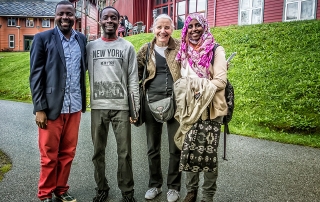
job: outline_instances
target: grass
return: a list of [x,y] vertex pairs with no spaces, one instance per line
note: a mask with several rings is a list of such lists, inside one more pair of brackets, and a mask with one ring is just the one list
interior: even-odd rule
[[0,72],[1,76],[0,85],[0,98],[10,100],[17,100],[27,102],[31,102],[31,97],[28,80],[29,74],[29,53],[27,52],[20,53],[10,52],[0,52],[0,68],[1,66]]
[[10,158],[4,153],[0,150],[0,182],[1,182],[6,172],[7,173],[10,169],[11,171],[12,164]]
[[[227,57],[233,52],[237,52],[237,56],[232,61],[232,68],[228,71],[228,76],[235,89],[235,109],[233,118],[229,125],[231,133],[235,134],[285,143],[301,145],[320,148],[320,73],[318,69],[320,62],[320,30],[320,20],[265,24],[246,26],[235,26],[212,28],[211,31],[214,35],[216,40],[225,48]],[[0,99],[12,100],[26,102],[31,102],[28,78],[29,74],[29,53],[8,53],[0,52]],[[143,44],[152,40],[153,34],[144,33],[125,38],[134,45],[136,52]],[[173,34],[174,38],[180,38],[180,31],[176,30]],[[89,94],[87,98],[89,104]]]

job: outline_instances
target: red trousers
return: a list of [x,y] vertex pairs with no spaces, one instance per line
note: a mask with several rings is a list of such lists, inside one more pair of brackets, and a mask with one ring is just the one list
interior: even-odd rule
[[67,183],[70,172],[72,162],[75,155],[78,140],[78,136],[81,114],[81,112],[78,112],[70,114],[61,114],[55,121],[49,120],[45,129],[38,128],[39,133],[38,140],[40,155],[40,176],[38,186],[38,198],[41,200],[52,197],[52,193],[60,195],[67,191],[69,187]]

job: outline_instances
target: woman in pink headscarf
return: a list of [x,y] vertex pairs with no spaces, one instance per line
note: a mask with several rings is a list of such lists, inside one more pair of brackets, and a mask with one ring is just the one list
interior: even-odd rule
[[190,14],[186,19],[181,35],[181,45],[175,60],[181,61],[181,72],[182,78],[175,82],[174,89],[176,97],[177,109],[175,117],[180,123],[180,127],[175,137],[175,142],[182,150],[180,162],[180,171],[186,171],[186,185],[188,193],[184,201],[187,202],[195,202],[197,197],[199,185],[199,173],[204,171],[204,182],[202,188],[202,202],[211,202],[216,191],[216,182],[218,174],[217,148],[218,146],[221,126],[223,118],[227,113],[227,104],[224,96],[227,79],[227,65],[224,48],[215,43],[214,37],[209,30],[207,20],[200,14]]

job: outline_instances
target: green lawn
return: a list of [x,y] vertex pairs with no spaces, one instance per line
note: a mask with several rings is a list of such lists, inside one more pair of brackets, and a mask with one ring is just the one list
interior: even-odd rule
[[[319,69],[320,59],[320,21],[313,20],[296,22],[264,24],[247,26],[235,26],[212,28],[211,31],[214,35],[216,40],[225,48],[228,57],[232,52],[237,52],[237,56],[232,61],[232,67],[229,71],[228,77],[235,89],[235,109],[233,119],[230,124],[231,133],[286,143],[302,145],[320,148],[320,73]],[[29,73],[29,53],[0,52],[0,99],[5,99],[26,102],[31,102],[28,79]],[[153,38],[153,34],[140,34],[125,38],[138,50],[140,46]],[[181,31],[174,31],[173,37],[179,38]]]
[[12,164],[10,158],[4,153],[0,150],[0,183],[4,177],[5,173],[7,173],[10,169],[11,171]]

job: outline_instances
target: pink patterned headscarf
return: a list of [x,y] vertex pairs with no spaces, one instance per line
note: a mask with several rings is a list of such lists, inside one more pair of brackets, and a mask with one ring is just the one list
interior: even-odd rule
[[[186,59],[195,73],[201,78],[209,78],[209,69],[211,60],[213,56],[213,49],[215,42],[213,35],[209,31],[207,20],[202,15],[198,13],[193,13],[195,14],[191,14],[186,18],[184,26],[181,32],[181,45],[176,57],[176,60],[181,62]],[[196,19],[201,25],[204,31],[198,42],[196,42],[188,38],[188,26],[192,19]],[[189,44],[192,43],[200,48],[195,49]]]

